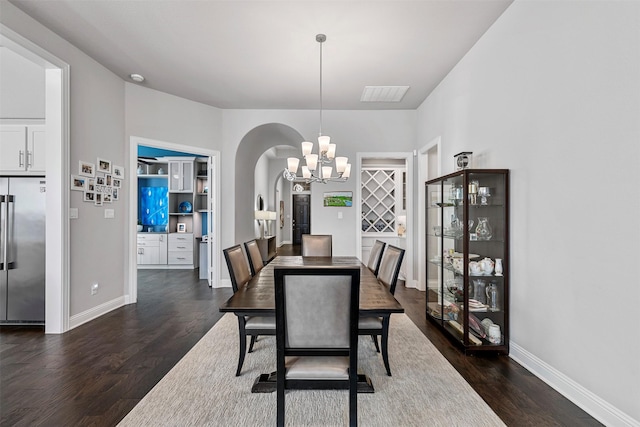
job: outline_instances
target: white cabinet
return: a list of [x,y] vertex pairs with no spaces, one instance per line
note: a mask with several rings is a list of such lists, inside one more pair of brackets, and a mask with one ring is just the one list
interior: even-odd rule
[[45,173],[46,139],[45,125],[2,125],[0,128],[0,171],[5,172],[20,172],[41,173]]
[[158,265],[167,264],[168,248],[167,234],[143,233],[139,233],[137,236],[137,263],[141,265]]
[[194,160],[192,157],[187,160],[169,160],[168,164],[169,168],[169,192],[180,192],[189,193],[193,192],[194,184]]
[[194,251],[194,237],[192,233],[169,233],[168,256],[168,264],[183,265],[193,265],[194,259],[193,255]]

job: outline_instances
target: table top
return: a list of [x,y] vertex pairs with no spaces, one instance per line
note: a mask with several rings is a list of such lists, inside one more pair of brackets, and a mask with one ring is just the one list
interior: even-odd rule
[[238,314],[275,314],[274,287],[274,267],[301,268],[342,268],[349,267],[360,268],[360,314],[385,315],[393,313],[403,313],[404,309],[384,285],[380,283],[372,272],[355,257],[313,257],[291,256],[277,256],[244,286],[243,286],[218,309],[222,312],[232,312]]

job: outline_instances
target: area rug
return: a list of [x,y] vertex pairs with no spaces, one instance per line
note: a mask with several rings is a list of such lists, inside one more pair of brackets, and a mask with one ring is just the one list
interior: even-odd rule
[[[260,337],[252,353],[247,355],[240,378],[235,376],[238,347],[238,329],[236,317],[227,313],[139,403],[118,425],[125,426],[274,426],[276,422],[276,393],[254,394],[250,392],[253,382],[260,374],[275,371],[275,337]],[[375,394],[358,394],[358,424],[364,426],[505,426],[499,418],[418,329],[405,314],[391,316],[389,350],[392,378],[386,375],[381,356],[376,352],[370,337],[359,337],[359,371],[367,374],[373,382]],[[291,426],[348,426],[348,395],[346,391],[318,391],[293,390],[286,393],[286,425]]]

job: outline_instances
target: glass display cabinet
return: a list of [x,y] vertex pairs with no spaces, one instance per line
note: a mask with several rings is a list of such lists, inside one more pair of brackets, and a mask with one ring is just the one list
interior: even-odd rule
[[426,182],[426,258],[427,295],[426,310],[427,318],[438,325],[447,335],[467,353],[487,351],[508,354],[509,332],[509,171],[505,169],[466,169]]

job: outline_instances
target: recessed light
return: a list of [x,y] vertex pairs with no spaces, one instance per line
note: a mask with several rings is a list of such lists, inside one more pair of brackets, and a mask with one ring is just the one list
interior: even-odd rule
[[132,80],[139,83],[143,82],[145,79],[142,75],[134,73],[130,75],[131,80]]

